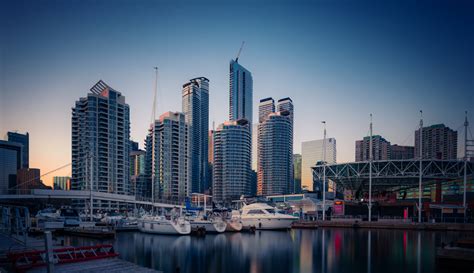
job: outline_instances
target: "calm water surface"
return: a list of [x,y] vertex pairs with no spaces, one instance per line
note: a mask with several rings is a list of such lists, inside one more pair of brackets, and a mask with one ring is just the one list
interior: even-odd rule
[[207,235],[201,238],[189,236],[170,236],[146,234],[135,232],[118,233],[115,241],[102,241],[76,237],[65,237],[65,243],[73,245],[88,245],[100,243],[113,243],[120,254],[121,258],[143,266],[167,272],[176,272],[177,267],[182,272],[272,272],[353,272],[376,273],[443,272],[436,268],[434,256],[436,246],[469,235],[465,233],[390,230],[332,229],[273,231],[258,231],[254,234],[244,233],[227,233],[216,235]]

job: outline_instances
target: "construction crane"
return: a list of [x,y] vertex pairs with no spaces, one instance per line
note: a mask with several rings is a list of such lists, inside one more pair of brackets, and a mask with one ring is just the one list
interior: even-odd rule
[[236,60],[234,61],[238,62],[239,57],[242,51],[243,47],[245,43],[245,41],[243,41],[236,57]]

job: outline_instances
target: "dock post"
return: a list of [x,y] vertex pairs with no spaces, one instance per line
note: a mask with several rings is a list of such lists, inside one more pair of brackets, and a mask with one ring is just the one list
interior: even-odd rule
[[52,235],[51,231],[46,231],[44,232],[45,236],[45,248],[46,252],[47,272],[49,273],[53,273],[54,271],[54,260],[52,242]]

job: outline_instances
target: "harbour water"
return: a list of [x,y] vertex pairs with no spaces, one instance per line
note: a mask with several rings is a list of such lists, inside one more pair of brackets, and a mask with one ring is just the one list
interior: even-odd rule
[[81,246],[102,243],[113,243],[121,258],[139,265],[166,272],[256,272],[343,272],[370,273],[451,272],[439,270],[435,262],[435,250],[442,242],[447,243],[465,237],[467,233],[394,230],[382,230],[321,228],[316,230],[295,229],[288,231],[258,231],[254,234],[246,233],[227,233],[215,235],[209,234],[204,237],[184,236],[168,236],[128,232],[118,233],[116,240],[99,240],[77,237],[64,237],[65,244]]

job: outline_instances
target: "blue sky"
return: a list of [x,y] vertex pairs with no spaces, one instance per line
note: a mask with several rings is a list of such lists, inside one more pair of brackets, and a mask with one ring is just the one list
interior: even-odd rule
[[210,127],[215,120],[216,126],[228,118],[228,67],[230,59],[234,58],[243,40],[246,44],[238,61],[254,74],[254,113],[256,117],[258,99],[271,96],[276,99],[291,96],[295,105],[295,153],[300,151],[302,141],[322,138],[321,120],[327,120],[328,135],[337,139],[338,162],[354,161],[354,141],[367,134],[370,113],[374,114],[374,132],[397,144],[412,146],[421,108],[424,112],[425,124],[444,123],[454,129],[461,130],[465,109],[473,121],[474,105],[474,6],[472,1],[146,1],[69,1],[3,1],[0,10],[1,33],[0,40],[0,126],[1,135],[10,130],[29,131],[31,140],[31,165],[42,168],[43,172],[70,162],[70,109],[78,98],[85,95],[91,86],[101,79],[124,94],[131,108],[131,138],[142,143],[151,118],[152,94],[154,77],[153,66],[160,67],[158,113],[181,110],[181,85],[191,78],[204,76],[210,79]]

